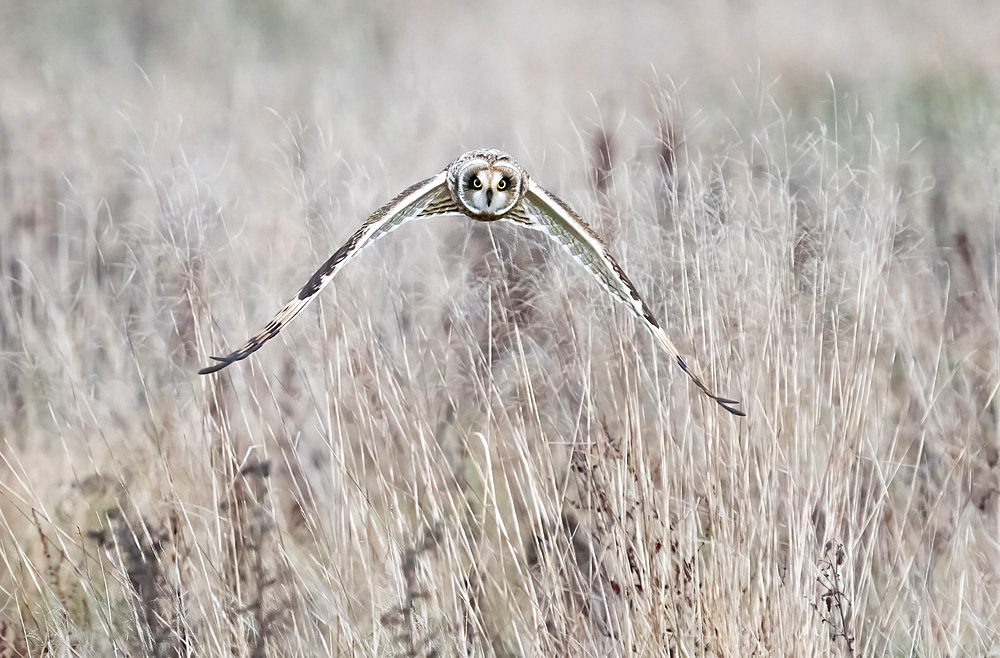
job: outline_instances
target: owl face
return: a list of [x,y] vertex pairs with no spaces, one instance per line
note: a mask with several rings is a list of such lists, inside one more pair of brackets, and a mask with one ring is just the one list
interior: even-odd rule
[[526,175],[518,164],[508,154],[492,149],[481,151],[472,151],[465,154],[449,167],[448,188],[453,200],[472,218],[487,221],[498,219],[512,209],[521,199],[526,188]]

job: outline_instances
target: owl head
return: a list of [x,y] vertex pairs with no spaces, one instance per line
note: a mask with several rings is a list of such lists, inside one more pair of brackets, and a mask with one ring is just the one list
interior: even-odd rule
[[448,188],[453,200],[472,218],[489,221],[500,218],[514,207],[521,199],[527,189],[527,175],[514,159],[502,151],[494,149],[467,152],[455,161],[448,169]]

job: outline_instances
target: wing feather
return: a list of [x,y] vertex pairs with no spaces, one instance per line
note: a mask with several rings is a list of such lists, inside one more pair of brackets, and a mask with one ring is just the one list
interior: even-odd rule
[[275,336],[305,308],[334,277],[341,268],[364,248],[381,236],[393,230],[409,220],[424,216],[460,211],[450,199],[446,184],[446,170],[436,175],[412,185],[373,213],[349,239],[310,278],[294,298],[284,305],[260,332],[247,340],[242,347],[223,357],[211,356],[216,363],[199,370],[199,374],[208,374],[218,371],[235,362],[246,358]]
[[[745,416],[744,412],[735,407],[740,402],[718,396],[692,371],[672,341],[657,321],[633,284],[600,238],[568,205],[555,195],[530,180],[525,196],[522,201],[523,214],[530,221],[528,225],[543,231],[558,242],[602,284],[613,295],[628,306],[650,331],[661,346],[701,391],[731,413],[738,416]],[[520,215],[515,221],[521,222]]]

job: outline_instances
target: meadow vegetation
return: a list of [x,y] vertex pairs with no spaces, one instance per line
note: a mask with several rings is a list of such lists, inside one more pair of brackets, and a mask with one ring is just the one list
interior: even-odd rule
[[[46,3],[0,2],[0,416],[0,656],[610,656],[980,656],[1000,645],[1000,271],[1000,11],[985,3],[795,3],[785,0],[690,4],[507,1],[501,5],[228,1]],[[607,241],[682,351],[721,393],[742,399],[747,418],[735,419],[700,394],[628,315],[560,249],[530,232],[447,217],[410,224],[364,251],[298,320],[256,355],[209,378],[196,370],[258,330],[375,207],[467,149],[501,147],[580,211]]]

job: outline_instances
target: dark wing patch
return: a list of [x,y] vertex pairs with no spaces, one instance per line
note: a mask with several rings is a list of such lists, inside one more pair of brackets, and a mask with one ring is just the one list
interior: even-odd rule
[[364,234],[367,224],[353,234],[349,240],[343,245],[314,273],[298,293],[298,299],[306,300],[317,294],[324,284],[325,279],[340,266],[342,262],[356,250]]

